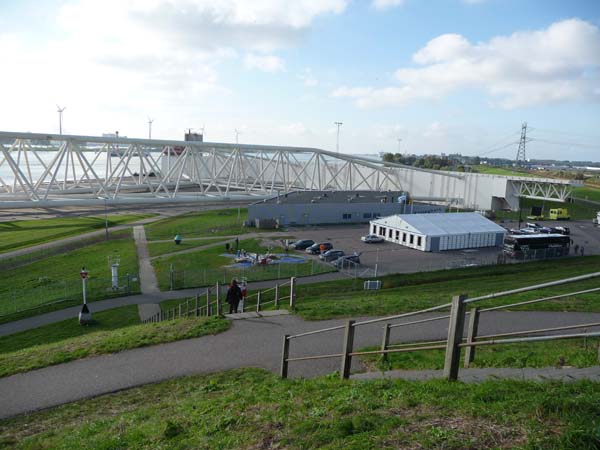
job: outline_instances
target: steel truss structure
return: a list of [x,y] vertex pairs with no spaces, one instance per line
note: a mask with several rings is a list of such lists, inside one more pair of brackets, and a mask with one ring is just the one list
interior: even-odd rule
[[[455,192],[467,191],[466,174],[422,169],[357,156],[342,154],[314,148],[196,142],[8,132],[0,132],[0,204],[3,208],[136,203],[232,201],[253,201],[296,190],[354,190],[395,191],[410,190],[413,198],[452,202],[458,205],[465,204]],[[557,180],[541,180],[537,186],[515,180],[520,195],[536,198],[543,194],[548,199],[566,199],[568,186]],[[419,193],[419,184],[427,184],[428,190]],[[431,188],[434,184],[443,190],[433,193]],[[475,191],[483,185],[475,183]],[[444,186],[453,186],[452,192]]]

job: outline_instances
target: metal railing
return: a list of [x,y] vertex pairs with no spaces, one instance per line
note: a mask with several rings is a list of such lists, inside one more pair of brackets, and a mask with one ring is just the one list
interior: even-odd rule
[[[556,286],[588,280],[600,277],[600,272],[588,274],[490,294],[469,299],[464,295],[454,296],[451,302],[417,311],[358,322],[349,319],[346,324],[297,334],[284,336],[280,374],[282,378],[287,378],[290,362],[332,358],[340,358],[340,378],[347,379],[350,375],[352,356],[381,355],[384,360],[392,353],[445,349],[443,376],[450,381],[458,378],[461,348],[465,348],[465,368],[474,361],[476,346],[577,338],[600,336],[600,331],[568,334],[549,334],[541,336],[525,337],[531,335],[575,329],[600,327],[600,322],[544,328],[477,336],[480,313],[541,302],[571,297],[600,291],[598,287],[482,309],[476,307],[467,312],[465,308],[468,304]],[[329,332],[344,329],[341,353],[290,357],[290,344],[292,340],[311,335]],[[448,320],[447,338],[443,340],[394,344],[390,344],[390,333],[392,328],[407,326],[442,320]],[[385,322],[380,349],[371,351],[353,351],[355,330],[362,325]],[[438,316],[398,323],[390,323],[391,321],[449,309],[451,313]],[[465,320],[469,316],[466,338],[463,339]]]
[[[194,317],[199,317],[222,316],[225,296],[227,287],[218,282],[213,286],[209,287],[195,296],[166,309],[161,308],[160,311],[144,320],[143,323],[154,323],[171,320]],[[289,281],[282,283],[277,283],[272,287],[267,289],[259,290],[250,295],[246,296],[238,311],[243,313],[252,310],[258,312],[264,311],[268,305],[273,305],[274,309],[279,309],[282,304],[288,303],[291,310],[295,307],[296,297],[295,287],[296,281],[293,276]],[[273,300],[265,301],[265,296],[270,296],[272,292]]]

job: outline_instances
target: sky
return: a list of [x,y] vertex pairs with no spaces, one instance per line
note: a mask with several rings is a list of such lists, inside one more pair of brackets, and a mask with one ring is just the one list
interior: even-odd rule
[[148,137],[151,118],[153,138],[182,139],[185,128],[204,133],[206,141],[247,143],[305,146],[335,151],[339,121],[339,150],[344,153],[369,154],[384,152],[473,155],[515,158],[522,122],[528,122],[527,157],[600,161],[600,0],[167,0],[0,0],[0,130],[58,133],[57,105],[63,107],[63,134],[92,135],[118,132],[121,136]]

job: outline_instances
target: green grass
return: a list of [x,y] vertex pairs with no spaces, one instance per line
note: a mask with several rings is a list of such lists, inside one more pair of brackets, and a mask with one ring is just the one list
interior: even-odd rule
[[[137,275],[138,269],[137,253],[133,239],[129,238],[111,240],[87,246],[68,253],[46,258],[22,268],[5,270],[0,273],[0,321],[12,320],[23,317],[24,311],[48,304],[60,302],[56,309],[60,309],[81,302],[82,283],[79,274],[81,267],[85,266],[89,272],[89,278],[87,282],[88,302],[126,294],[126,273]],[[110,287],[110,269],[107,256],[120,256],[120,265],[119,272],[121,276],[120,284],[124,290],[113,292]],[[131,293],[139,292],[138,282],[130,282]]]
[[[105,220],[104,216],[96,216],[94,217],[84,217],[41,219],[22,221],[0,222],[0,253],[11,251],[44,243],[63,238],[85,233],[105,228]],[[112,227],[152,216],[148,214],[137,214],[133,215],[108,215],[108,226]]]
[[[557,202],[528,199],[523,198],[521,201],[522,217],[523,223],[527,222],[526,216],[529,215],[532,206],[543,206],[544,210],[544,215],[548,216],[550,208],[567,208],[572,220],[590,220],[596,217],[597,206],[591,205],[584,202]],[[500,219],[506,219],[517,220],[519,216],[518,211],[496,211],[496,217]]]
[[[475,267],[408,274],[400,274],[381,277],[384,289],[377,291],[363,291],[363,280],[342,280],[298,286],[296,312],[305,319],[318,320],[336,317],[350,317],[384,315],[418,310],[450,302],[453,295],[466,294],[470,297],[487,294],[598,271],[600,256],[583,257],[562,259],[528,263]],[[591,293],[585,295],[523,306],[515,309],[522,310],[585,311],[600,311],[600,293]],[[598,286],[598,279],[586,281],[514,295],[477,303],[482,307],[511,303],[589,288]]]
[[[590,338],[585,341],[581,339],[565,340],[485,346],[481,346],[476,349],[475,358],[469,367],[514,367],[518,368],[531,367],[571,366],[578,367],[588,367],[598,365],[598,346],[600,339]],[[382,362],[380,355],[369,355],[361,356],[362,361],[372,370],[389,369],[417,370],[434,369],[443,369],[445,350],[430,350],[401,353],[389,353],[387,362]],[[370,347],[359,351],[370,350],[379,350],[379,348]],[[393,328],[390,343],[400,343],[393,339]],[[461,358],[461,368],[463,362]]]
[[184,241],[188,237],[232,236],[244,234],[250,231],[254,232],[269,231],[269,230],[246,229],[242,225],[247,218],[247,208],[240,208],[240,218],[238,221],[238,208],[229,209],[215,210],[189,213],[179,216],[168,218],[149,224],[145,226],[146,234],[148,240],[152,240],[173,239],[176,234],[182,235]]
[[533,177],[539,176],[530,172],[513,169],[509,169],[501,167],[496,167],[484,165],[474,165],[473,168],[475,172],[485,174],[503,175],[510,176]]
[[178,245],[173,242],[149,242],[148,249],[151,257],[159,256],[170,253],[183,251],[220,242],[225,242],[224,238],[206,238],[208,239],[194,240],[184,240]]
[[592,187],[587,186],[585,187],[578,187],[573,189],[573,196],[575,197],[593,201],[600,202],[600,189]]
[[[302,276],[333,271],[335,270],[331,265],[309,260],[300,264],[287,264],[263,266],[252,266],[248,268],[226,268],[222,266],[234,264],[234,259],[220,255],[226,252],[224,247],[218,245],[211,248],[154,260],[153,264],[161,290],[168,290],[170,286],[169,273],[171,263],[175,272],[174,288],[178,289],[214,285],[216,281],[228,282],[234,277],[239,278],[244,277],[249,281],[274,279],[280,277]],[[259,239],[244,239],[239,241],[239,248],[251,253],[265,253],[267,249]],[[275,253],[283,252],[282,248],[276,247],[271,250]]]
[[587,382],[565,383],[539,383],[519,381],[490,381],[474,384],[450,383],[443,381],[414,382],[395,380],[341,382],[335,376],[306,380],[282,380],[262,369],[246,369],[176,379],[82,401],[0,422],[0,446],[9,449],[53,448],[57,450],[79,448],[112,449],[315,449],[345,449],[349,450],[409,448],[454,450],[511,448],[557,450],[578,450],[597,449],[600,444],[600,390],[597,383]]
[[229,321],[215,317],[172,321],[140,325],[137,304],[95,313],[93,316],[96,323],[89,326],[80,326],[76,318],[70,319],[8,336],[0,337],[0,377],[96,355],[119,352],[128,349],[192,338],[208,334],[216,334],[228,329]]

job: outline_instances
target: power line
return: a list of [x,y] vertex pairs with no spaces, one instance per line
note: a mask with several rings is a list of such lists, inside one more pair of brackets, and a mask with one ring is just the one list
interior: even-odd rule
[[544,143],[555,145],[560,145],[575,146],[587,148],[599,148],[600,146],[600,145],[587,144],[574,142],[556,141],[549,140],[545,139],[535,138],[530,138],[531,141],[543,142]]

